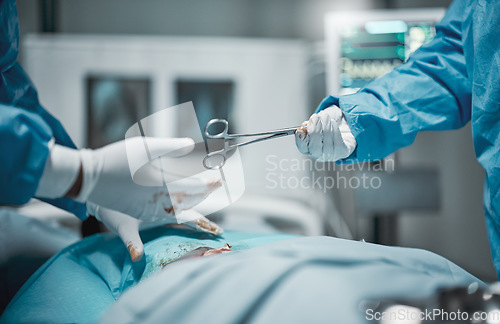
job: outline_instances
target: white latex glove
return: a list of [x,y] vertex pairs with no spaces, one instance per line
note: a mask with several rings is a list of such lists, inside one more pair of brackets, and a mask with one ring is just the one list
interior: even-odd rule
[[[144,247],[139,234],[139,230],[158,226],[176,223],[176,221],[171,219],[153,222],[142,221],[119,212],[108,209],[91,203],[87,203],[87,212],[105,224],[108,229],[118,236],[119,236],[127,248],[131,257],[132,261],[137,262],[142,258],[144,251]],[[183,224],[196,230],[212,234],[217,236],[223,234],[223,229],[203,216],[199,214],[195,217],[189,216],[197,219]],[[192,209],[183,213],[197,213],[196,211]]]
[[296,144],[300,152],[321,161],[335,161],[349,157],[356,148],[357,143],[349,127],[341,109],[335,106],[333,106],[312,115],[309,120],[304,122],[300,128],[295,133]]
[[[153,163],[146,164],[160,156],[177,157],[190,153],[194,148],[194,140],[187,138],[157,138],[135,137],[111,144],[96,150],[76,150],[56,145],[51,147],[44,171],[36,193],[37,197],[54,198],[65,196],[82,167],[83,179],[79,195],[74,199],[80,202],[90,202],[123,213],[139,220],[152,221],[166,219],[176,221],[175,216],[193,207],[202,201],[213,191],[221,186],[221,178],[209,178],[205,179],[187,178],[168,183],[168,192],[163,182],[169,170],[162,170]],[[147,186],[136,184],[132,178],[132,173],[129,164],[129,159],[133,168],[143,164],[148,166],[139,170],[141,184],[156,184]],[[177,170],[170,170],[170,176]]]

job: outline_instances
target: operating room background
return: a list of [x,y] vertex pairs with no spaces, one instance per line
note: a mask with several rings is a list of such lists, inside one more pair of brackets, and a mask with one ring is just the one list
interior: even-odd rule
[[[216,36],[295,39],[310,42],[316,51],[312,54],[321,62],[324,58],[321,48],[324,35],[323,17],[325,13],[338,10],[362,10],[392,8],[447,7],[451,1],[446,0],[432,1],[379,1],[357,0],[353,1],[323,0],[224,0],[166,1],[96,0],[78,1],[74,0],[56,1],[57,9],[53,25],[45,25],[40,12],[49,1],[18,0],[21,40],[25,34],[40,32],[47,28],[59,33],[160,35],[173,36]],[[398,226],[398,244],[431,250],[451,260],[480,278],[489,281],[495,280],[495,274],[491,261],[482,206],[482,200],[484,173],[474,157],[470,124],[460,130],[443,132],[429,132],[420,134],[413,145],[398,152],[398,167],[427,167],[439,170],[441,186],[441,206],[438,212],[402,212]],[[360,231],[359,236],[370,238],[370,224],[368,219],[355,214],[353,202],[345,202],[339,209],[350,224],[355,220]],[[326,93],[321,72],[313,81],[308,99],[310,112]]]

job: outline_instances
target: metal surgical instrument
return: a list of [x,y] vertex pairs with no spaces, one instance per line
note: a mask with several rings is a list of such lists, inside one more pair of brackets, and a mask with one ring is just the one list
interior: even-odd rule
[[[224,148],[220,150],[208,153],[202,162],[206,169],[220,169],[225,163],[227,159],[227,154],[231,151],[239,147],[254,143],[285,136],[292,135],[300,126],[256,133],[234,134],[228,134],[229,125],[227,120],[223,119],[211,119],[204,128],[204,134],[207,139],[224,139]],[[224,126],[224,129],[220,132],[212,135],[209,131],[209,126],[220,124]],[[247,142],[231,144],[230,141],[238,138],[249,137],[253,137],[255,136],[262,136],[259,138],[247,141]]]

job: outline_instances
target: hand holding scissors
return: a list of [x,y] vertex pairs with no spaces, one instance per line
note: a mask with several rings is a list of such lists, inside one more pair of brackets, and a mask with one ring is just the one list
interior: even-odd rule
[[[224,139],[224,148],[220,150],[208,153],[202,162],[206,169],[218,169],[222,167],[227,159],[227,154],[238,147],[271,139],[294,134],[295,132],[300,126],[256,133],[234,134],[228,134],[228,121],[224,119],[212,119],[207,124],[204,130],[205,137],[209,139]],[[222,131],[216,134],[211,134],[209,131],[209,127],[216,124],[221,124],[225,127]],[[241,143],[230,144],[230,141],[238,138],[247,137],[255,137],[260,135],[261,137]]]

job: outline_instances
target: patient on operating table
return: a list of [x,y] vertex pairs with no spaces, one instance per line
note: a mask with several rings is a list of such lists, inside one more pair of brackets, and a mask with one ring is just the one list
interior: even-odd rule
[[61,251],[41,267],[24,285],[11,302],[0,319],[0,323],[95,323],[252,323],[364,323],[364,315],[359,308],[360,302],[366,299],[394,298],[398,296],[429,297],[438,287],[482,282],[444,258],[424,250],[385,246],[330,237],[303,237],[286,234],[264,234],[233,232],[229,231],[219,237],[186,229],[162,227],[142,232],[144,244],[144,256],[140,262],[134,263],[118,238],[110,234],[93,235]]
[[202,246],[189,250],[184,244],[183,246],[179,245],[180,251],[173,252],[175,255],[165,259],[164,258],[160,259],[160,262],[150,262],[147,266],[147,272],[146,270],[141,279],[144,279],[161,270],[164,270],[168,265],[179,261],[191,259],[193,258],[211,256],[231,252],[231,246],[226,243],[224,247],[215,248],[207,246]]

